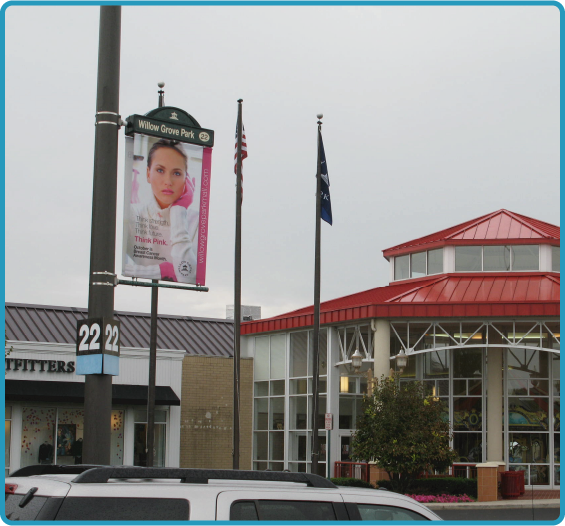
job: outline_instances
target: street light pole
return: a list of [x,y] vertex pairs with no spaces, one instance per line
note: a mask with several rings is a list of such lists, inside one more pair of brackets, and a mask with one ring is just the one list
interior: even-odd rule
[[[118,130],[120,125],[119,104],[120,44],[121,6],[100,6],[100,15],[98,71],[92,214],[88,314],[89,318],[112,319],[114,312],[114,283],[101,283],[101,275],[115,275],[115,266],[118,136]],[[107,374],[87,374],[85,378],[84,434],[83,459],[86,464],[110,464],[112,390],[112,376]]]

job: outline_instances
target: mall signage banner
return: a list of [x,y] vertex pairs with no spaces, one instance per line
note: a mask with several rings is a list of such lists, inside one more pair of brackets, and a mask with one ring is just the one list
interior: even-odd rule
[[145,116],[134,115],[128,118],[126,126],[126,141],[122,275],[130,277],[169,281],[205,286],[208,229],[213,131],[200,128],[191,116],[179,108],[163,107]]

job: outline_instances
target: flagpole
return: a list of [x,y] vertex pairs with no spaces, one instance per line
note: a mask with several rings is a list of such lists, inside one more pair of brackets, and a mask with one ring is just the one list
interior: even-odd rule
[[312,410],[312,432],[311,473],[318,474],[319,449],[318,429],[317,422],[318,418],[319,396],[319,343],[320,321],[320,272],[321,218],[321,153],[320,144],[321,128],[323,115],[318,113],[318,148],[316,184],[316,219],[315,242],[315,265],[314,288],[314,314],[313,337],[312,370],[312,393],[313,397]]
[[242,99],[238,99],[237,135],[238,139],[237,146],[236,180],[236,219],[235,242],[234,288],[234,354],[233,389],[233,470],[239,469],[240,451],[240,341],[241,319],[241,220],[242,186],[241,176],[242,168],[242,140],[243,136],[242,115]]

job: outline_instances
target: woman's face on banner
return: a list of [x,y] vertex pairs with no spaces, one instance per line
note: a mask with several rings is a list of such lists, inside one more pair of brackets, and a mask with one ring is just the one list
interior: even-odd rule
[[147,180],[151,187],[154,195],[158,203],[162,209],[166,208],[176,201],[183,194],[186,176],[186,169],[185,160],[181,154],[173,148],[163,147],[154,152],[151,165],[147,169]]

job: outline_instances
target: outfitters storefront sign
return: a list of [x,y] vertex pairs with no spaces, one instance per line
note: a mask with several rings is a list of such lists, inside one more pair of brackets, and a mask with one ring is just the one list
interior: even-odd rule
[[11,358],[5,358],[5,371],[23,372],[54,373],[71,373],[75,372],[75,361],[47,360]]
[[122,275],[131,277],[170,281],[205,286],[211,170],[211,159],[214,131],[201,128],[195,119],[183,110],[172,107],[162,107],[150,112],[145,116],[135,115],[128,117],[126,125],[126,141]]

